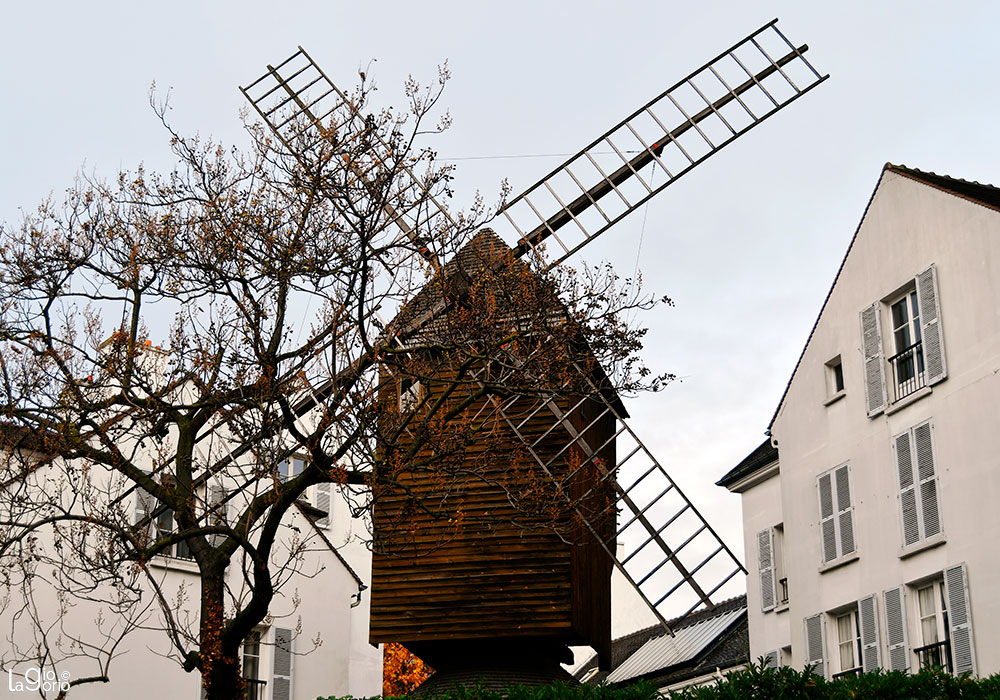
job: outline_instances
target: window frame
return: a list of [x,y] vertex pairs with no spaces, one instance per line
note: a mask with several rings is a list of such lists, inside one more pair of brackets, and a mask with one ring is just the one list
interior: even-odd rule
[[[941,323],[940,295],[936,265],[931,265],[891,293],[861,310],[860,317],[866,407],[869,418],[900,408],[930,392],[932,386],[948,378],[944,338]],[[896,332],[905,328],[917,350],[912,376],[897,376],[897,361],[907,362],[906,349],[898,345],[899,340]],[[897,324],[893,311],[897,304],[906,299],[907,321]],[[888,354],[889,348],[896,348],[893,356]],[[888,390],[891,384],[893,390],[891,396]]]
[[[834,627],[836,631],[837,643],[837,653],[836,658],[839,672],[833,674],[833,678],[849,675],[854,675],[862,671],[862,649],[860,624],[857,604],[848,608],[831,614],[834,620]],[[845,669],[844,658],[845,645],[850,651],[852,661],[849,667]],[[845,619],[850,630],[848,631],[849,637],[845,638],[842,623]]]
[[397,384],[398,408],[400,412],[406,412],[411,411],[419,406],[423,398],[424,388],[422,383],[419,379],[408,377],[400,377]]

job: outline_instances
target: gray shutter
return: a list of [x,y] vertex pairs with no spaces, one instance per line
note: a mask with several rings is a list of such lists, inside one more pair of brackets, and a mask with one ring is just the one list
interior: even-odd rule
[[825,632],[824,617],[822,613],[804,619],[805,633],[806,665],[813,666],[816,673],[822,676],[826,677],[825,658]]
[[914,442],[916,458],[916,470],[919,483],[921,527],[923,537],[927,538],[940,534],[941,530],[937,486],[937,481],[934,457],[931,423],[927,422],[913,428]]
[[769,668],[773,669],[777,669],[780,665],[780,650],[773,650],[765,654],[765,663]]
[[897,436],[894,440],[898,479],[900,491],[899,499],[900,503],[903,543],[904,547],[914,544],[920,539],[919,526],[919,519],[916,498],[916,487],[913,472],[913,456],[911,446],[911,433],[907,432]]
[[834,475],[836,489],[840,554],[842,556],[852,553],[856,550],[853,525],[853,507],[850,494],[849,471],[847,464],[835,469]]
[[328,529],[331,522],[330,512],[331,504],[332,483],[328,482],[316,484],[316,498],[315,507],[323,511],[327,514],[316,520],[316,525],[321,528]]
[[886,617],[886,637],[888,652],[888,671],[909,671],[909,654],[907,646],[908,639],[905,609],[905,590],[903,585],[883,592]]
[[824,563],[832,561],[837,558],[837,544],[834,506],[833,502],[832,477],[829,472],[819,477],[818,484],[820,511],[820,531],[822,543],[822,557]]
[[931,267],[917,275],[915,282],[920,317],[922,344],[925,364],[926,384],[933,385],[945,379],[947,375],[942,328],[940,321],[940,306],[935,266]]
[[862,668],[865,673],[876,671],[879,667],[879,638],[877,604],[877,597],[873,594],[858,601],[858,612],[862,650],[861,657]]
[[944,570],[944,578],[948,610],[953,668],[955,674],[976,673],[976,664],[968,589],[968,580],[965,563]]
[[886,388],[884,379],[883,356],[880,322],[880,304],[876,302],[860,312],[865,382],[865,390],[868,417],[873,417],[883,412],[887,402]]
[[757,534],[761,605],[763,613],[769,611],[775,607],[776,595],[774,569],[773,528],[767,528]]
[[291,700],[292,694],[292,650],[293,630],[284,628],[274,628],[274,642],[272,676],[272,687],[271,700]]

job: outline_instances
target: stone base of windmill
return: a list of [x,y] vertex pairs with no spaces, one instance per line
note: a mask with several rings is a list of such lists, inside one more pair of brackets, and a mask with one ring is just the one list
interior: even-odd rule
[[573,662],[573,654],[564,643],[527,640],[523,639],[484,640],[426,643],[411,650],[435,669],[435,673],[411,693],[409,697],[427,697],[446,692],[461,686],[468,688],[479,686],[491,690],[498,690],[514,686],[539,686],[560,683],[569,686],[576,686],[580,683],[560,664]]

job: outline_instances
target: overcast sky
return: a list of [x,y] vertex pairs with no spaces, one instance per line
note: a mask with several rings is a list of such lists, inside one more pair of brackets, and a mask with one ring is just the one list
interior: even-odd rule
[[445,96],[455,127],[435,144],[442,159],[456,159],[459,201],[478,188],[491,200],[506,177],[516,193],[531,184],[573,153],[646,101],[774,17],[792,42],[810,44],[809,59],[831,79],[673,185],[580,256],[593,263],[607,257],[628,277],[637,263],[651,289],[672,296],[677,307],[657,309],[641,320],[651,328],[644,356],[653,368],[683,377],[663,392],[628,402],[635,428],[736,551],[743,554],[738,498],[711,484],[759,444],[885,161],[983,182],[1000,183],[996,29],[1000,24],[1000,2],[837,2],[555,2],[508,0],[484,10],[485,3],[203,2],[142,3],[95,0],[84,3],[5,3],[0,15],[0,163],[0,221],[13,223],[50,193],[57,197],[80,170],[107,177],[143,162],[152,170],[172,165],[166,136],[147,104],[150,85],[170,91],[173,123],[183,132],[199,131],[228,143],[242,143],[240,86],[303,46],[335,82],[348,88],[365,68],[379,85],[378,103],[400,104],[405,75],[431,81],[445,59],[454,75]]

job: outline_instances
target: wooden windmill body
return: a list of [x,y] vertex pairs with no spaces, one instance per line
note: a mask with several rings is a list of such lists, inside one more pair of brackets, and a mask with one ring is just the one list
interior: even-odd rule
[[[615,567],[669,632],[666,620],[713,603],[722,588],[745,570],[626,422],[625,410],[585,352],[573,362],[581,392],[524,393],[469,408],[470,424],[484,439],[467,445],[456,457],[470,477],[449,482],[446,493],[432,469],[408,470],[407,463],[393,463],[405,493],[376,498],[371,629],[372,642],[401,641],[435,666],[460,665],[473,658],[505,658],[526,666],[538,659],[558,660],[565,644],[588,644],[609,662],[610,634],[610,574]],[[775,19],[648,102],[505,206],[492,224],[498,233],[482,231],[442,267],[431,249],[424,252],[437,271],[434,280],[460,281],[469,290],[483,273],[515,269],[525,255],[556,266],[697,165],[825,80],[803,56],[808,46],[794,46],[777,28]],[[242,91],[288,149],[306,163],[310,152],[299,145],[308,129],[289,134],[287,125],[306,123],[316,141],[327,139],[348,121],[363,119],[303,49]],[[448,374],[448,354],[421,356],[416,336],[431,334],[461,307],[464,290],[444,294],[434,281],[404,308],[414,319],[394,326],[401,347],[438,369],[384,375],[381,401],[396,402],[397,413],[412,415]],[[417,212],[385,211],[413,244],[450,215],[434,201]],[[509,503],[509,494],[540,489],[551,502],[546,522]],[[392,160],[387,142],[375,140],[373,161]],[[278,121],[277,113],[291,105],[295,113]],[[629,555],[619,556],[616,543],[625,541]]]
[[[614,541],[613,489],[587,455],[598,454],[598,464],[615,464],[614,417],[601,414],[602,401],[569,395],[555,398],[548,410],[531,412],[524,406],[500,415],[485,397],[470,405],[456,425],[476,429],[479,436],[462,445],[454,464],[440,466],[458,479],[440,479],[434,467],[412,472],[403,464],[399,478],[405,486],[375,500],[374,523],[378,538],[373,556],[371,642],[401,642],[437,668],[514,655],[524,664],[529,660],[556,662],[566,645],[592,645],[604,658],[610,651],[610,579],[613,563],[570,506],[592,513],[591,520],[606,541]],[[479,232],[440,273],[450,280],[473,278],[487,270],[516,286],[532,274],[501,239],[488,229]],[[439,351],[425,350],[436,357],[415,358],[412,376],[387,377],[382,383],[387,402],[399,402],[404,412],[418,402],[430,402],[454,380],[452,362]],[[412,344],[416,346],[439,346],[449,320],[445,311]],[[410,304],[415,316],[445,291],[433,281]],[[567,450],[563,430],[552,431],[553,410],[561,412],[568,425],[583,437]],[[525,449],[525,438],[534,446],[534,454],[550,463],[548,474],[541,472],[534,456]],[[498,312],[512,328],[518,324],[517,311],[502,309]],[[609,391],[607,397],[624,416],[620,400]],[[558,302],[553,300],[552,316],[561,324]],[[565,480],[566,498],[552,487]],[[457,403],[469,392],[460,390],[451,399]],[[516,433],[506,419],[520,426]]]

